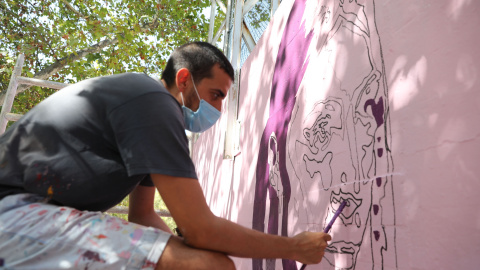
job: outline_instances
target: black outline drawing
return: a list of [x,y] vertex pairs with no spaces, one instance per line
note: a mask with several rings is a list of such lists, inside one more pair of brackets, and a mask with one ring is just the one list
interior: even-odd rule
[[[383,269],[385,265],[397,268],[395,236],[395,210],[392,180],[393,163],[389,146],[391,139],[389,120],[388,92],[380,40],[375,22],[375,9],[374,0],[331,0],[315,1],[297,0],[293,4],[286,22],[275,63],[270,99],[269,117],[262,135],[258,153],[252,226],[256,230],[284,236],[294,234],[293,230],[322,230],[339,206],[342,200],[347,200],[347,205],[333,229],[336,234],[321,265],[321,269],[356,269],[357,257],[361,251],[363,261],[370,256],[372,262],[362,268]],[[280,265],[285,269],[297,269],[295,262],[285,259],[281,261],[252,259],[252,269],[273,269]],[[345,68],[364,66],[359,70],[348,70],[340,75],[335,68],[338,63],[334,56],[349,55]],[[318,79],[315,87],[302,82],[309,78]],[[355,39],[346,50],[341,51],[342,41],[349,42]],[[326,94],[321,98],[309,96],[312,91]],[[347,76],[361,74],[360,78]],[[324,82],[328,75],[331,81]],[[277,177],[278,181],[272,181],[272,177]],[[311,16],[314,20],[308,21]]]
[[[337,221],[340,226],[334,239],[327,249],[322,268],[327,270],[328,265],[335,269],[355,269],[357,265],[357,257],[360,252],[371,254],[372,269],[384,269],[384,261],[388,261],[389,267],[397,267],[395,237],[395,215],[394,198],[392,182],[393,162],[389,145],[391,141],[390,136],[388,94],[380,42],[374,19],[374,1],[335,1],[336,7],[332,10],[329,19],[333,20],[332,27],[327,34],[319,35],[316,48],[319,54],[335,54],[331,49],[332,43],[337,45],[356,37],[357,45],[360,39],[365,49],[364,54],[357,56],[356,60],[363,56],[363,67],[368,66],[371,70],[362,70],[353,75],[365,74],[352,89],[343,83],[352,79],[352,72],[343,75],[337,74],[334,60],[322,64],[328,65],[332,76],[332,85],[324,85],[314,88],[308,85],[299,90],[289,127],[287,138],[289,173],[291,181],[299,180],[302,198],[295,198],[302,202],[307,211],[305,223],[314,228],[324,228],[343,200],[347,200],[347,205]],[[318,205],[308,201],[308,197],[313,192],[328,194],[328,206],[324,209],[318,209]],[[305,106],[305,101],[310,99],[308,91],[323,91],[327,93],[324,99],[311,102],[315,104]],[[311,54],[309,66],[315,61]],[[318,74],[319,79],[327,74]],[[311,74],[307,69],[305,77]],[[323,18],[321,23],[328,22]],[[356,238],[351,235],[362,236]],[[342,260],[348,263],[342,264]]]

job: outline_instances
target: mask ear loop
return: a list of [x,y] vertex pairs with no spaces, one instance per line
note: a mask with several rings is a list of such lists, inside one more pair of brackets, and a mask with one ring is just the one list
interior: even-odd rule
[[185,106],[184,103],[183,94],[181,92],[182,105]]
[[198,90],[196,88],[195,83],[193,79],[193,76],[191,76],[192,80],[193,86],[200,101],[201,101],[201,99],[199,95]]

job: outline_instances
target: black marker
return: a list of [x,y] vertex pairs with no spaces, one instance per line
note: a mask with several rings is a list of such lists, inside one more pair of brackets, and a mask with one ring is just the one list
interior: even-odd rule
[[[326,227],[323,232],[326,233],[328,233],[330,230],[333,224],[337,218],[343,210],[347,202],[348,201],[344,200],[343,201],[340,206],[335,213],[333,217]],[[304,270],[306,268],[306,264],[303,264],[300,270]]]

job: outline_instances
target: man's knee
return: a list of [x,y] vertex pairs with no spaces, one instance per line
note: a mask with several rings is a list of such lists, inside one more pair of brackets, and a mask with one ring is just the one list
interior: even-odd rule
[[227,256],[225,254],[211,251],[192,248],[185,245],[179,238],[171,237],[158,263],[156,269],[179,269],[183,270],[188,269],[192,269],[199,270],[197,269],[214,270],[218,269],[221,270],[226,270],[235,269],[235,266],[232,260]]
[[236,270],[235,265],[232,259],[226,255],[225,254],[211,251],[202,250],[198,250],[196,251],[201,253],[201,262],[197,263],[195,268],[192,269],[219,270]]

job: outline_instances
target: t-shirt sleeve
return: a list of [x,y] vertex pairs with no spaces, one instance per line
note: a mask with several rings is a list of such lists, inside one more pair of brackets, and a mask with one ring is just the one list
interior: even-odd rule
[[119,106],[111,111],[108,117],[114,134],[118,149],[126,167],[129,176],[152,173],[169,175],[178,177],[197,178],[194,165],[189,155],[188,142],[185,132],[182,110],[177,101],[170,94],[159,92],[151,92],[137,97]]

